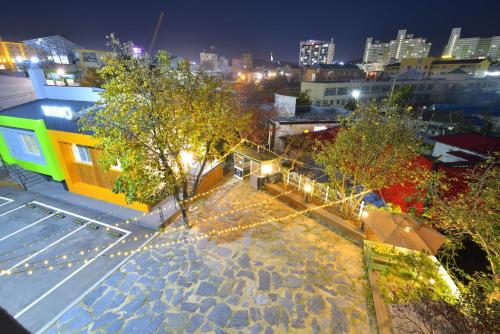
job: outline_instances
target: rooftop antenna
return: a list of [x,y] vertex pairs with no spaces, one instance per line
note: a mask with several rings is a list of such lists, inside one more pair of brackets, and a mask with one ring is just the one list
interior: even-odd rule
[[147,53],[151,54],[153,46],[154,46],[157,36],[159,30],[164,14],[164,12],[161,12],[156,28],[149,48],[149,52]]

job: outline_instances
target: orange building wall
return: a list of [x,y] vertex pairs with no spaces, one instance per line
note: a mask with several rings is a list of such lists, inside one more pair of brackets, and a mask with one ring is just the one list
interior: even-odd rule
[[[92,136],[88,135],[57,131],[52,130],[48,130],[49,136],[53,144],[65,176],[65,180],[69,190],[75,193],[135,209],[142,211],[149,211],[149,207],[144,204],[135,202],[128,205],[123,194],[115,194],[111,190],[116,179],[119,175],[119,172],[111,171],[104,171],[97,163],[100,155],[99,150],[91,149],[97,145],[97,141]],[[71,144],[76,144],[90,147],[90,152],[93,164],[91,165],[75,162],[71,148]]]

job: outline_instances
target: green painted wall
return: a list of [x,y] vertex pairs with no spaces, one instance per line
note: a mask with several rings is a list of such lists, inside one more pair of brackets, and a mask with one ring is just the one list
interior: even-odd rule
[[64,175],[48,133],[47,129],[43,120],[37,120],[13,117],[9,116],[0,116],[0,126],[22,129],[34,131],[41,147],[41,151],[46,161],[46,165],[42,165],[17,159],[12,156],[2,135],[0,135],[0,154],[7,163],[11,164],[15,163],[28,170],[51,176],[54,180],[59,181],[64,180]]

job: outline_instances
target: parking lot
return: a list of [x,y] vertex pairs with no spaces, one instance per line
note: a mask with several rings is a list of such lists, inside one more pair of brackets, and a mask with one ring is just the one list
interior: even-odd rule
[[133,224],[124,224],[122,220],[113,216],[111,212],[105,213],[88,210],[79,203],[71,204],[46,197],[42,195],[8,188],[0,188],[0,305],[32,332],[40,331],[67,309],[80,300],[82,296],[114,271],[132,255],[132,251],[145,244],[155,236],[153,232]]

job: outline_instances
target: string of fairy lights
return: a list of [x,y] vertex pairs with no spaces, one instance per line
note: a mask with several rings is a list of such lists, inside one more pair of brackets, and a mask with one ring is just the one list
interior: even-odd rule
[[[5,252],[1,252],[0,255],[1,256],[17,253],[19,250],[24,249],[28,246],[33,246],[44,242],[54,238],[58,236],[63,235],[72,230],[73,229],[65,229],[58,232],[49,235],[43,238],[40,238],[19,244],[18,243],[16,247]],[[95,220],[99,220],[107,216],[109,216],[121,208],[118,207],[114,209],[101,214],[90,219]],[[13,258],[15,258],[17,258],[25,255],[34,253],[38,251],[43,248],[39,248],[41,249],[36,249],[20,255]],[[37,207],[31,203],[34,201],[27,203],[26,207]],[[8,259],[4,259],[0,260],[0,264],[12,259],[12,257]],[[63,241],[61,245],[66,243],[70,241]],[[55,211],[52,215],[59,212],[55,210]],[[43,207],[43,205],[39,207]],[[37,196],[37,194],[34,195]]]
[[[267,198],[266,200],[241,206],[237,206],[236,208],[224,211],[219,214],[203,218],[195,221],[190,224],[192,226],[207,222],[232,214],[258,206],[263,205],[292,192],[292,190]],[[61,255],[55,255],[42,260],[23,264],[26,267],[39,262],[44,262],[49,260],[66,259],[70,256],[75,254],[84,255],[93,252],[97,252],[105,249],[115,244],[117,242],[115,241],[99,246],[86,249],[77,250]],[[151,237],[152,233],[131,237],[127,239],[121,239],[122,244],[133,241],[135,242],[143,239],[147,239]],[[186,229],[186,227],[179,227],[177,228],[171,228],[161,234],[167,236]],[[19,256],[3,259],[0,263],[4,263],[25,255],[21,255]],[[26,254],[35,253],[40,249],[34,250]],[[240,200],[237,204],[244,202]],[[65,242],[61,242],[60,245],[63,245]],[[71,242],[72,242],[76,239],[72,239]],[[66,242],[70,242],[70,240],[66,241]]]
[[[133,241],[138,241],[142,239],[147,239],[155,235],[170,236],[187,228],[182,226],[158,233],[145,234],[141,236],[136,236],[92,248],[76,251],[61,255],[57,255],[37,261],[24,263],[22,266],[16,266],[17,270],[8,269],[0,270],[0,276],[25,273],[29,275],[33,274],[33,270],[44,269],[52,270],[58,268],[71,267],[82,263],[86,263],[96,257],[97,255],[78,260],[74,260],[68,259],[73,255],[86,256],[94,252],[96,253],[118,243],[124,244]],[[111,258],[119,256],[128,256],[139,251],[144,251],[165,246],[171,246],[182,243],[195,241],[214,236],[219,236],[228,233],[235,232],[275,222],[281,222],[286,219],[292,218],[315,210],[350,200],[350,198],[346,198],[341,200],[333,202],[329,202],[322,205],[296,212],[279,218],[273,217],[260,222],[244,224],[228,228],[217,230],[210,230],[199,236],[182,238],[180,237],[174,240],[158,243],[151,242],[147,245],[131,250],[114,252],[102,256],[108,256]],[[264,204],[294,191],[290,190],[271,197],[263,201],[246,205],[225,211],[221,213],[200,219],[196,221],[192,222],[191,226],[224,217],[224,216]],[[160,210],[169,208],[177,204],[173,203],[168,207],[160,208],[151,212],[143,214],[113,225],[115,226],[129,224],[149,215],[159,213]],[[222,185],[191,197],[182,202],[188,203],[192,201],[228,186],[227,182]],[[228,152],[218,160],[224,159],[227,155],[231,153],[240,145],[245,142],[255,145],[277,156],[278,154],[261,145],[257,144],[246,139],[243,139]],[[361,196],[368,192],[363,192],[353,196]],[[8,261],[4,259],[0,263]],[[56,262],[63,259],[63,262]],[[107,226],[106,230],[111,229]],[[12,251],[3,254],[14,252]]]
[[[116,227],[133,223],[145,217],[150,216],[154,214],[160,214],[161,211],[165,211],[173,207],[179,205],[175,201],[174,202],[165,207],[161,207],[150,212],[145,212],[142,214],[133,218],[114,224]],[[196,200],[201,197],[209,194],[216,191],[225,186],[225,184],[221,185],[221,186],[213,188],[204,192],[190,197],[180,202],[183,203],[188,203]],[[214,161],[216,163],[223,161],[226,157],[233,153],[235,149],[244,143],[246,139],[242,139],[230,149],[223,155]]]
[[[279,217],[273,217],[257,222],[243,224],[227,228],[216,230],[214,229],[207,231],[202,235],[186,237],[175,240],[169,240],[165,242],[160,242],[156,243],[152,242],[147,245],[142,246],[129,250],[121,250],[105,255],[111,258],[123,256],[127,257],[138,252],[151,250],[163,247],[173,246],[178,244],[195,242],[215,236],[219,236],[230,233],[243,231],[252,228],[272,223],[280,223],[286,220],[323,208],[344,202],[351,199],[348,196],[347,198],[333,202],[326,203],[321,205],[294,212],[285,216]],[[32,263],[26,263],[17,270],[4,270],[0,271],[0,276],[5,275],[19,275],[24,273],[30,275],[36,270],[41,270],[46,269],[50,271],[56,268],[70,268],[77,265],[87,263],[97,256],[93,256],[88,258],[67,261],[59,263],[52,263],[47,259],[42,260]],[[60,257],[63,261],[68,259],[67,254]],[[366,191],[353,196],[361,196],[367,193]],[[42,262],[40,267],[35,265]],[[85,255],[83,252],[79,254]]]

